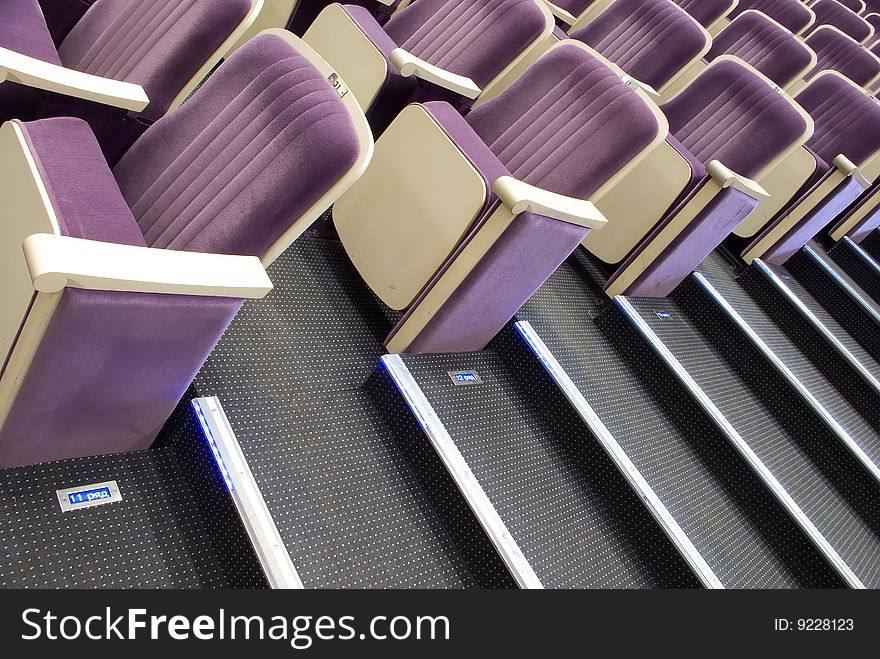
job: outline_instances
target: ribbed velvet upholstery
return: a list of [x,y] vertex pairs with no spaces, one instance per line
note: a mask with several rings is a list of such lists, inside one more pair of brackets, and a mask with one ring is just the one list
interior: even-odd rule
[[558,48],[543,58],[505,92],[471,112],[466,120],[513,175],[529,183],[565,195],[586,198],[650,142],[657,132],[657,120],[644,102],[607,67],[581,49],[571,46]]
[[668,0],[617,0],[585,27],[570,36],[589,45],[637,79],[659,89],[686,65],[701,53],[706,44],[705,34],[696,21]]
[[250,0],[98,0],[67,36],[59,49],[61,59],[67,67],[93,74],[139,84],[144,87],[151,102],[142,114],[154,119],[163,115],[183,87],[240,23],[251,9]]
[[576,17],[577,17],[592,5],[597,0],[558,0],[552,4],[554,4],[570,13]]
[[[585,199],[651,142],[659,130],[656,118],[644,102],[610,70],[578,46],[561,46],[543,57],[502,94],[468,114],[466,120],[501,163],[492,166],[482,147],[472,150],[473,137],[460,129],[448,133],[486,176],[503,174],[502,164],[514,177],[558,193]],[[530,213],[523,213],[507,228],[410,345],[407,352],[469,351],[482,349],[585,237],[589,229]],[[489,214],[478,219],[474,229],[452,255],[391,333],[392,338],[471,240]],[[449,111],[443,123],[445,130],[461,119]]]
[[753,178],[779,153],[797,140],[806,129],[805,121],[782,96],[736,61],[725,61],[712,66],[699,76],[680,94],[662,107],[670,122],[670,132],[704,164],[716,158],[741,175]]
[[865,6],[861,0],[836,0],[846,7],[852,11],[860,14]]
[[281,37],[266,35],[255,38],[234,54],[186,104],[151,127],[134,145],[113,171],[149,245],[186,250],[262,255],[300,215],[349,169],[358,156],[359,146],[349,115],[333,88],[313,66]]
[[385,31],[400,47],[425,60],[446,70],[469,77],[480,86],[487,85],[520,53],[540,35],[546,24],[545,16],[533,0],[418,0],[394,16],[385,26]]
[[880,13],[880,0],[864,0],[865,5],[866,9],[862,12],[862,16],[866,16],[873,13]]
[[868,50],[864,48],[854,40],[834,30],[826,28],[820,28],[807,38],[805,43],[817,53],[817,65],[804,76],[807,81],[823,70],[832,70],[837,71],[862,86],[866,85],[880,73],[880,61]]
[[128,206],[120,193],[112,174],[103,157],[99,145],[87,123],[80,119],[63,117],[19,123],[55,211],[63,235],[106,242],[146,246],[144,239]]
[[860,43],[867,39],[872,33],[872,27],[861,17],[835,0],[821,0],[810,7],[817,17],[814,25],[804,34],[810,34],[822,25],[830,25],[836,27],[853,38]]
[[810,64],[812,58],[810,51],[799,38],[767,19],[761,12],[749,11],[738,16],[714,38],[712,47],[705,57],[708,62],[724,54],[734,55],[742,59],[782,87],[787,85]]
[[880,105],[857,88],[833,75],[825,75],[818,78],[797,95],[796,100],[812,116],[815,126],[814,134],[807,145],[829,164],[838,154],[843,154],[857,165],[864,163],[868,156],[880,149]]
[[[61,63],[37,0],[3,0],[3,16],[0,22],[0,46],[57,65]],[[26,86],[4,81],[0,86],[0,122],[15,118],[29,119],[33,117],[40,105],[44,94]]]
[[744,12],[750,10],[755,10],[765,14],[795,34],[812,24],[814,18],[812,13],[801,0],[740,0],[738,4],[729,15],[729,19],[734,19]]
[[702,25],[707,28],[713,24],[717,19],[724,15],[733,3],[733,0],[673,0],[684,9]]

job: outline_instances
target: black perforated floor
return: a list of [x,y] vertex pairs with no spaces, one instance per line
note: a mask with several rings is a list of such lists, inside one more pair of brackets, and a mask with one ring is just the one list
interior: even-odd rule
[[[8,588],[216,588],[232,586],[224,574],[224,559],[215,551],[184,472],[170,447],[122,455],[72,460],[0,471],[0,489],[3,493],[0,514],[0,586]],[[61,513],[55,490],[108,481],[117,480],[123,501]]]
[[872,527],[877,521],[874,489],[851,464],[832,459],[823,451],[824,445],[837,446],[838,442],[816,418],[802,407],[800,402],[741,335],[696,288],[696,283],[688,282],[676,292],[676,300],[631,299],[630,303],[653,334],[648,340],[661,342],[673,355],[788,494],[824,538],[862,582],[869,587],[880,587],[880,538]]
[[828,251],[828,256],[858,284],[860,288],[876,302],[880,301],[880,264],[868,254],[858,246],[848,240],[844,240]]
[[[679,555],[579,421],[570,414],[546,414],[560,403],[560,394],[548,384],[546,374],[531,375],[520,370],[510,370],[492,350],[476,353],[452,355],[404,355],[403,360],[534,571],[546,588],[617,588],[692,587],[698,585]],[[476,371],[482,383],[466,386],[455,386],[449,371]]]
[[602,275],[586,253],[580,250],[558,270],[516,316],[531,323],[599,417],[724,585],[733,588],[777,588],[833,585],[837,581],[791,521],[743,463],[722,436],[615,309],[610,309],[597,318],[604,296],[601,290]]
[[276,289],[264,300],[247,302],[195,380],[199,395],[218,395],[305,587],[474,587],[486,579],[472,571],[472,564],[449,531],[398,443],[399,435],[368,382],[384,352],[382,341],[392,326],[387,313],[359,280],[339,244],[302,238],[268,269]]
[[[849,372],[837,372],[833,381],[825,376],[819,366],[809,359],[784,332],[770,318],[738,282],[727,262],[717,253],[712,253],[697,270],[714,290],[749,326],[773,354],[778,357],[822,408],[828,411],[842,432],[841,441],[851,438],[873,463],[880,466],[880,435],[878,423],[880,418],[871,408],[877,409],[875,397],[869,396],[859,402],[859,410],[848,400],[861,393],[860,389],[852,387],[853,374]],[[754,277],[756,273],[750,270],[744,277]]]

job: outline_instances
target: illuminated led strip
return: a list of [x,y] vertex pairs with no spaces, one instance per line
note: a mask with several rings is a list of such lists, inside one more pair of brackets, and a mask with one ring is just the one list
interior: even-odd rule
[[217,396],[192,399],[192,404],[216,461],[269,584],[274,589],[302,589],[303,585],[243,454],[233,430]]

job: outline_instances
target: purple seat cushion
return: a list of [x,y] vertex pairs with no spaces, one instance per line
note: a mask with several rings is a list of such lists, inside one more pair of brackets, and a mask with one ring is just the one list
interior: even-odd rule
[[[781,87],[785,87],[799,75],[810,63],[812,58],[810,50],[796,37],[769,20],[761,13],[750,11],[739,16],[714,38],[712,47],[706,56],[707,61],[711,61],[724,54],[730,54],[741,58]],[[792,0],[797,4],[803,7],[798,0]]]
[[832,70],[837,71],[860,85],[864,86],[880,73],[880,62],[867,50],[850,38],[831,29],[821,28],[813,32],[806,40],[807,45],[817,53],[817,62],[813,69],[804,76],[807,81],[823,70]]
[[[37,0],[6,0],[3,6],[3,17],[0,23],[0,46],[56,65],[62,65]],[[35,116],[44,95],[37,90],[11,82],[3,82],[0,86],[0,122],[13,118],[30,119]]]
[[875,45],[880,39],[880,13],[871,13],[863,16],[863,17],[874,29],[874,33],[865,44],[868,45]]
[[728,16],[732,20],[748,10],[756,10],[766,15],[787,29],[796,34],[812,23],[814,17],[812,13],[801,0],[741,0]]
[[698,24],[668,0],[617,0],[584,28],[574,33],[570,36],[589,45],[637,79],[659,89],[685,66],[702,52],[706,44],[706,36]]
[[864,6],[861,0],[837,0],[838,2],[852,11],[859,14]]
[[469,77],[479,86],[484,87],[533,42],[538,38],[546,25],[545,16],[533,0],[418,0],[394,16],[384,27],[388,35],[401,47],[421,58],[448,71]]
[[806,130],[806,121],[783,97],[750,71],[735,61],[725,61],[712,66],[694,80],[685,90],[662,107],[670,123],[670,132],[703,164],[716,158],[741,175],[754,177],[777,156],[797,140]]
[[707,28],[725,14],[732,4],[732,0],[673,0],[699,22],[702,25]]
[[829,164],[840,153],[858,165],[863,164],[870,155],[880,149],[880,106],[858,88],[833,75],[824,75],[812,82],[797,95],[796,100],[813,117],[815,128],[814,133],[807,145]]
[[562,46],[545,55],[502,94],[477,108],[467,116],[467,121],[514,176],[531,184],[562,194],[585,199],[650,143],[658,131],[656,118],[646,104],[606,66],[577,46]]
[[19,123],[44,183],[57,216],[62,235],[107,242],[142,246],[146,244],[135,220],[120,192],[113,176],[106,163],[93,133],[83,120],[72,118],[53,118],[25,123]]
[[92,74],[139,84],[144,87],[151,102],[142,114],[154,120],[165,114],[171,103],[198,70],[240,24],[251,8],[251,0],[149,0],[98,0],[69,33],[58,50],[65,66]]
[[862,15],[866,16],[873,13],[880,13],[880,0],[863,0],[865,4],[865,9]]
[[254,38],[224,63],[197,93],[180,108],[147,129],[113,171],[149,245],[175,249],[260,256],[353,165],[359,154],[359,142],[346,108],[326,78],[280,36],[264,35]]
[[830,25],[836,27],[859,42],[865,41],[871,33],[871,26],[856,13],[846,7],[836,0],[820,0],[811,7],[817,17],[814,25],[804,34],[810,34],[822,25]]

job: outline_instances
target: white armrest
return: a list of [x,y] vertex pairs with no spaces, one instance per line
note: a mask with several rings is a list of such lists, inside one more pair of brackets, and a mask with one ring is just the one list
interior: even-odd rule
[[509,176],[505,176],[496,180],[493,186],[493,190],[504,206],[511,210],[513,215],[530,212],[573,224],[594,229],[602,228],[608,221],[592,202],[574,198],[548,191],[526,183]]
[[566,10],[546,0],[544,0],[544,3],[548,8],[553,16],[569,26],[573,26],[578,20],[575,16]]
[[33,234],[24,240],[24,252],[35,290],[52,294],[68,287],[99,290],[243,298],[263,298],[273,287],[258,257],[189,252],[116,244],[48,234]]
[[760,184],[753,180],[738,174],[717,160],[713,160],[708,163],[706,169],[708,174],[722,189],[730,187],[740,191],[759,201],[770,199],[771,195]]
[[621,78],[625,84],[634,88],[635,89],[639,89],[648,94],[651,99],[656,101],[660,97],[660,93],[650,85],[632,77],[624,74]]
[[404,78],[414,76],[454,92],[468,99],[476,99],[482,92],[481,88],[473,82],[470,78],[452,73],[429,63],[401,48],[396,48],[390,54],[390,60]]
[[833,159],[832,164],[845,176],[852,177],[859,181],[864,187],[869,187],[871,184],[864,176],[857,165],[856,165],[843,154],[840,154]]
[[0,47],[0,84],[4,79],[10,81],[45,90],[92,101],[133,111],[142,111],[149,103],[149,99],[141,86],[84,73],[42,61],[5,48]]

